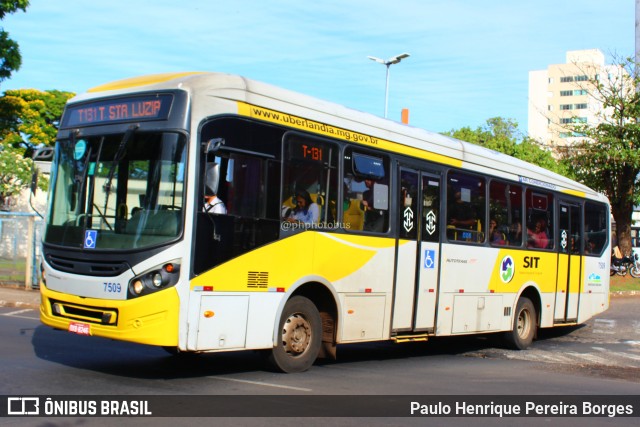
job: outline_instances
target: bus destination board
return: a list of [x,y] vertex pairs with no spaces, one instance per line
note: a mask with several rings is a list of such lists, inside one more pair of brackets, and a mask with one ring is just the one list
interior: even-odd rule
[[153,95],[143,97],[112,99],[104,100],[83,104],[68,106],[63,119],[62,127],[84,126],[146,120],[162,120],[167,119],[172,101],[172,95]]

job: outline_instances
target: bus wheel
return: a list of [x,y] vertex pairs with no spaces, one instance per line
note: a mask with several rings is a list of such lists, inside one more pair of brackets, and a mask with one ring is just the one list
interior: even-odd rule
[[509,348],[520,350],[523,350],[529,347],[532,342],[536,332],[537,324],[536,310],[532,302],[527,297],[522,297],[518,300],[512,331],[505,333],[505,340]]
[[273,367],[282,372],[290,373],[306,371],[312,366],[318,356],[322,341],[321,317],[315,305],[307,298],[300,296],[295,296],[286,303],[280,319],[277,346],[270,352],[269,361]]

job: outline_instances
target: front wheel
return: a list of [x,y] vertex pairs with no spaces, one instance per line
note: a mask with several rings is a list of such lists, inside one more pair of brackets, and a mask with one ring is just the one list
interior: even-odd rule
[[295,296],[286,303],[280,319],[277,344],[271,352],[268,359],[271,365],[279,371],[287,373],[302,372],[308,370],[313,364],[318,356],[322,341],[322,330],[321,317],[317,308],[309,299],[301,296]]
[[505,335],[505,341],[510,348],[520,350],[524,350],[530,346],[535,336],[537,325],[537,317],[535,308],[531,300],[525,297],[521,297],[518,301],[515,314],[512,331],[506,332]]

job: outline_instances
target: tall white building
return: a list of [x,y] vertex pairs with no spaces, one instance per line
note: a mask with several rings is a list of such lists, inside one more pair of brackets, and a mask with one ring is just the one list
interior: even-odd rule
[[618,66],[605,65],[605,55],[598,49],[567,51],[566,56],[566,63],[549,65],[546,70],[529,71],[529,83],[528,132],[530,137],[552,148],[567,145],[581,137],[573,132],[570,125],[574,123],[597,124],[601,119],[598,115],[602,110],[602,104],[593,92],[593,87],[590,83],[594,78],[601,81],[611,78],[613,71],[615,76],[620,72]]

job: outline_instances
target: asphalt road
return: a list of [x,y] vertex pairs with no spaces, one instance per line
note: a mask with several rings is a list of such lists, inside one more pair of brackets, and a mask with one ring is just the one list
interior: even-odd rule
[[[5,307],[0,309],[0,334],[1,346],[0,386],[4,395],[237,395],[239,400],[248,395],[295,396],[343,395],[348,400],[350,396],[373,395],[566,395],[640,395],[640,298],[613,298],[611,309],[582,326],[544,332],[528,351],[504,351],[493,336],[434,339],[426,343],[407,344],[377,343],[339,347],[337,361],[317,363],[310,371],[299,374],[278,374],[265,370],[260,355],[251,352],[172,356],[157,348],[71,334],[40,325],[36,310]],[[468,425],[469,418],[424,419],[354,418],[229,418],[216,420],[216,425],[406,425]],[[117,419],[109,418],[5,418],[0,424],[46,426],[113,425]],[[517,418],[517,424],[536,426],[552,420],[554,424],[587,426],[612,425],[637,425],[639,418]],[[176,425],[172,418],[134,419],[118,419],[116,423],[124,425]],[[212,424],[210,419],[181,419],[179,425]],[[495,425],[504,420],[489,418],[473,419],[474,425]]]

